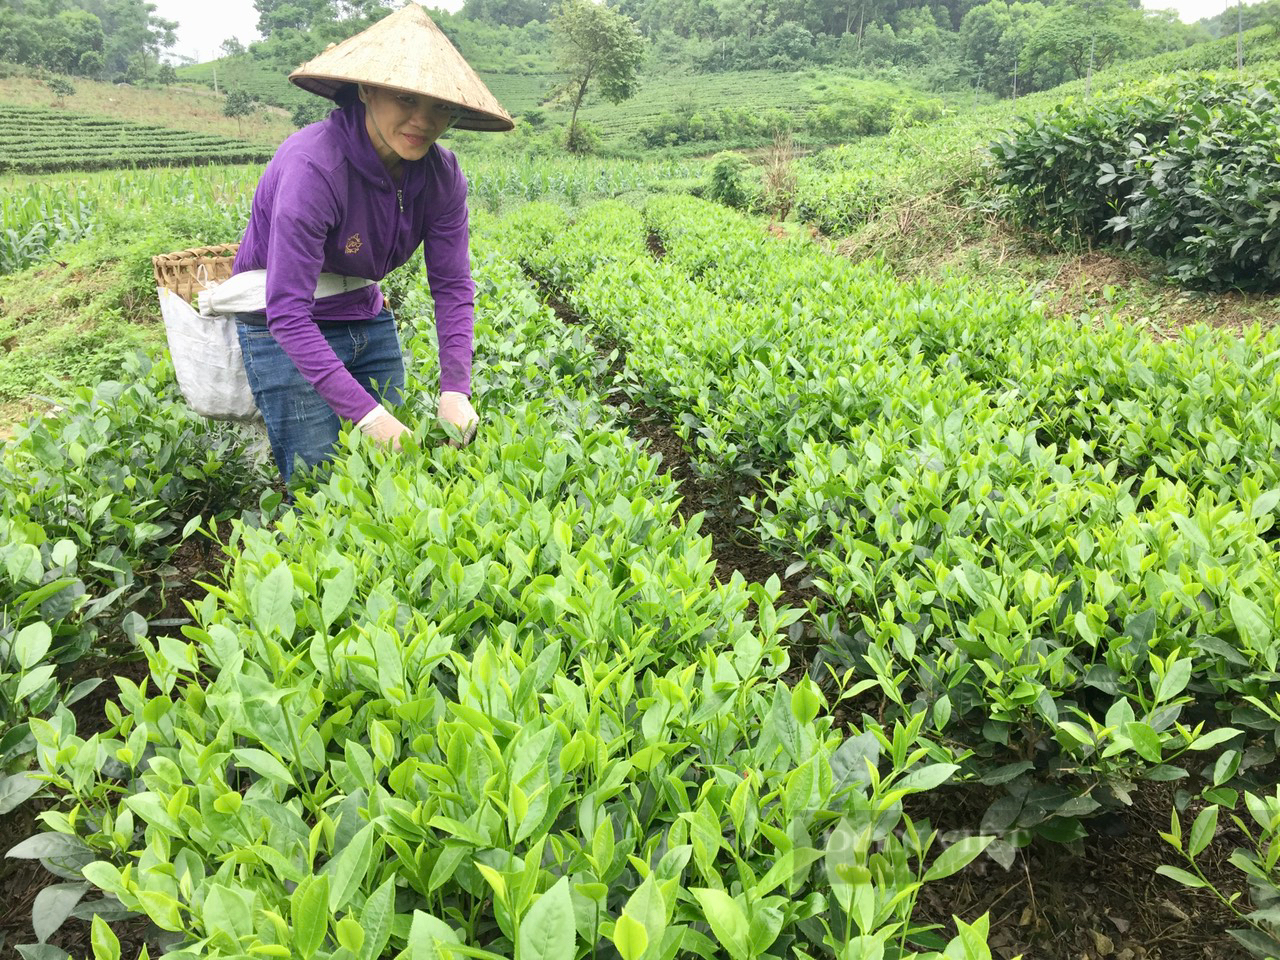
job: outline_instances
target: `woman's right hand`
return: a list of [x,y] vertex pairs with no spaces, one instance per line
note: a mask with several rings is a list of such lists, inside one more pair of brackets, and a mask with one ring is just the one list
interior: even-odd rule
[[381,443],[389,444],[395,450],[400,450],[400,438],[403,434],[410,433],[409,428],[388,411],[383,405],[380,404],[356,424],[361,431]]

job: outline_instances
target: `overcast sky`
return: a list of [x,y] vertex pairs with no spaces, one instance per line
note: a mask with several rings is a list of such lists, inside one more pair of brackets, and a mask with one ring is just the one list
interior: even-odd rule
[[[245,44],[260,39],[256,27],[258,15],[251,0],[221,0],[217,4],[185,0],[148,0],[155,4],[157,14],[163,18],[178,22],[177,41],[171,53],[190,57],[202,62],[219,56],[222,42],[234,36]],[[449,10],[461,9],[463,0],[429,0],[424,6]]]
[[[234,36],[246,44],[259,38],[256,29],[257,13],[251,0],[222,0],[217,4],[185,0],[150,0],[156,4],[158,15],[179,23],[174,53],[191,57],[199,61],[206,61],[218,55],[222,41]],[[1143,6],[1152,9],[1175,9],[1184,21],[1189,22],[1221,12],[1235,0],[1143,0]],[[427,6],[452,10],[461,9],[462,0],[432,0]]]
[[[1229,7],[1235,7],[1235,0],[1142,0],[1143,7],[1149,9],[1175,9],[1183,21],[1190,23],[1203,18],[1217,15]],[[1257,0],[1245,0],[1246,5]]]

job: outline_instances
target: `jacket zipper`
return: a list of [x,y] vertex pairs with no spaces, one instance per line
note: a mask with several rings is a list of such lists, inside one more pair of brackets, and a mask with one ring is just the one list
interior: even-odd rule
[[[403,187],[396,187],[397,206],[401,217],[404,213],[403,198]],[[383,272],[384,276],[391,272],[390,267],[390,262],[391,258],[394,254],[393,250],[388,250],[386,262],[384,263]],[[396,231],[398,234],[399,222],[399,218],[397,218]]]

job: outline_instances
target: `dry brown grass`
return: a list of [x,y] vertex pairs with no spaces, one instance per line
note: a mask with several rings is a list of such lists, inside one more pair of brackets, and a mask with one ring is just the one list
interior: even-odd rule
[[795,202],[798,183],[795,169],[796,151],[790,132],[780,131],[775,136],[774,141],[763,157],[761,179],[764,203],[770,214],[779,220],[786,220]]

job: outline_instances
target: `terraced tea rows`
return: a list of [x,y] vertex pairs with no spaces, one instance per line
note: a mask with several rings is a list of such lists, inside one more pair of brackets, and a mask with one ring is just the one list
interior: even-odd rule
[[244,163],[268,160],[272,151],[266,147],[212,135],[40,108],[0,105],[0,173],[34,173],[82,170],[86,171],[128,167],[173,166]]

